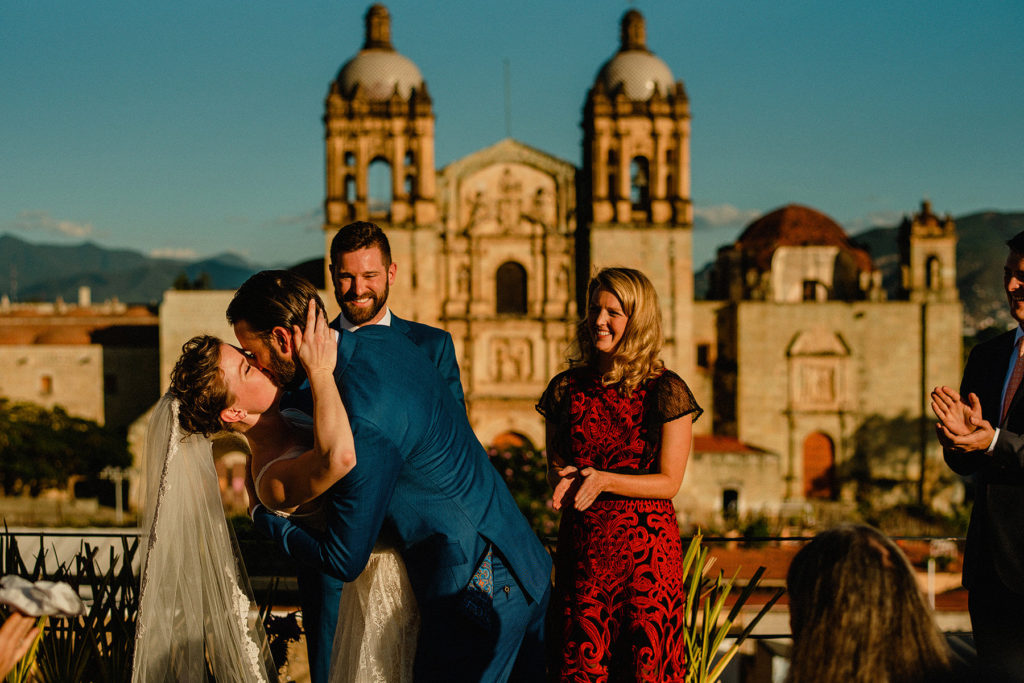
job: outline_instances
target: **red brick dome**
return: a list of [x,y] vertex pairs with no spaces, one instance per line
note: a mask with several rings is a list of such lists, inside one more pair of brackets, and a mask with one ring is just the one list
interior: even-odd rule
[[853,257],[859,270],[864,271],[872,270],[871,258],[867,251],[851,242],[844,229],[830,217],[814,209],[805,206],[790,204],[770,212],[752,222],[744,231],[734,246],[752,257],[759,268],[767,269],[776,250],[784,246],[835,246],[848,253]]

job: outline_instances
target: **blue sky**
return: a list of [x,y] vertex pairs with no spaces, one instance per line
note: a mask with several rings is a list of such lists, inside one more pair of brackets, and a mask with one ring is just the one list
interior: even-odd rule
[[[497,2],[392,0],[393,44],[420,67],[435,103],[438,167],[506,137],[503,76],[505,59],[510,65],[511,136],[578,165],[581,161],[579,124],[585,95],[602,63],[617,50],[619,18],[632,6],[647,18],[648,45],[687,86],[692,108],[692,187],[697,216],[694,259],[701,263],[754,217],[789,202],[804,203],[827,213],[853,233],[875,224],[893,224],[928,196],[937,211],[957,215],[988,209],[1024,210],[1024,2],[983,0],[783,0],[543,1]],[[0,0],[0,229],[33,242],[98,244],[192,258],[233,250],[261,264],[291,263],[323,254],[320,209],[323,196],[322,100],[339,67],[361,47],[366,4],[333,0],[277,1]]]

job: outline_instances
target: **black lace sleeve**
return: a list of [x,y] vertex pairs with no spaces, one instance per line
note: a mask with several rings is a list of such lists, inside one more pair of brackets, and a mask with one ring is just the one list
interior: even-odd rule
[[567,413],[567,405],[569,389],[569,378],[567,372],[563,372],[553,377],[534,408],[547,420],[556,423],[564,423]]
[[666,369],[658,379],[657,398],[657,410],[662,422],[668,422],[690,414],[694,423],[703,412],[684,380],[675,373]]

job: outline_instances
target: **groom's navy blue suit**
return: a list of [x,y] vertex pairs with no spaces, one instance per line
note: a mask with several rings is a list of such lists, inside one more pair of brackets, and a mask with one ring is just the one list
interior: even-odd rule
[[[319,566],[328,574],[349,582],[361,573],[383,526],[397,539],[421,613],[421,632],[414,671],[418,681],[504,680],[514,672],[526,680],[543,679],[543,620],[550,587],[551,560],[526,522],[471,429],[462,408],[428,357],[403,334],[391,328],[371,326],[340,334],[336,377],[355,437],[357,466],[326,494],[327,532],[321,537],[258,507],[254,522],[300,561]],[[462,611],[463,594],[488,547],[492,547],[494,580],[493,627],[487,629],[470,620]]]
[[[300,564],[297,569],[299,589],[310,670],[311,683],[328,683],[332,646],[338,620],[339,603],[344,581],[324,573],[317,567]],[[451,335],[442,329],[403,319],[390,312],[390,326],[407,337],[429,357],[464,411],[465,403],[458,365]],[[307,392],[297,396],[290,394],[286,395],[285,406],[298,408],[308,414],[312,413],[311,395]],[[343,329],[340,314],[329,325],[340,333]]]

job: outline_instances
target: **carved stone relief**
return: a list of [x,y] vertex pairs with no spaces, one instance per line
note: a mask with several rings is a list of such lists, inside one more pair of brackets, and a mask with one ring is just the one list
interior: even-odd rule
[[497,382],[521,381],[531,379],[533,372],[532,362],[533,352],[533,342],[527,337],[512,337],[510,338],[496,338],[491,341],[491,378]]

